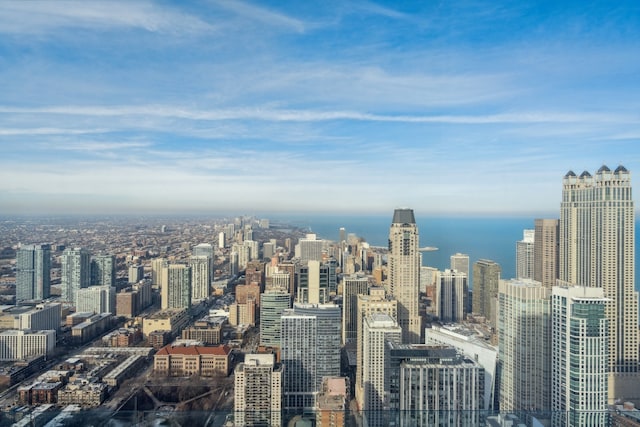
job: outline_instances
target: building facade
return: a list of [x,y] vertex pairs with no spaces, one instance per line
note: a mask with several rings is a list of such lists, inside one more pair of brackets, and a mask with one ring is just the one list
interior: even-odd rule
[[282,423],[282,377],[283,373],[282,366],[275,363],[273,354],[246,354],[244,362],[237,366],[234,372],[234,422],[237,427],[260,426],[280,427]]
[[438,317],[441,322],[450,323],[462,322],[466,317],[468,297],[467,275],[460,271],[448,269],[438,273],[436,285],[436,310]]
[[529,229],[525,229],[523,232],[523,239],[517,242],[516,243],[516,278],[534,279],[534,246],[535,230]]
[[474,285],[472,296],[472,313],[485,317],[490,325],[495,328],[497,323],[496,305],[501,271],[500,265],[492,260],[481,259],[474,263],[473,268]]
[[90,254],[86,249],[80,248],[69,248],[64,250],[61,260],[61,277],[62,299],[71,303],[75,303],[75,294],[77,290],[88,287],[91,280],[91,263]]
[[47,244],[39,245],[24,245],[19,248],[16,253],[16,302],[27,300],[40,300],[49,298],[50,292],[51,247]]
[[343,277],[342,283],[343,305],[343,315],[342,340],[343,344],[350,342],[355,342],[357,338],[357,324],[358,314],[357,309],[358,295],[368,295],[368,280],[366,276],[361,274],[359,275],[356,274]]
[[559,277],[559,223],[558,219],[536,219],[534,223],[534,280],[541,282],[544,286],[549,288],[556,285],[556,281]]

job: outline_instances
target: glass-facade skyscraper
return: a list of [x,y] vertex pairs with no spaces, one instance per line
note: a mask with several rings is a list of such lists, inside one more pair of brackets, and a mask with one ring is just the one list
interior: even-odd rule
[[50,276],[51,260],[50,245],[46,244],[40,245],[24,245],[17,250],[16,259],[16,302],[27,300],[44,299],[50,297]]

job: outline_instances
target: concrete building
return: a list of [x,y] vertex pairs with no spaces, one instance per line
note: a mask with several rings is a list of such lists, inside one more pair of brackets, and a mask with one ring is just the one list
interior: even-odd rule
[[284,380],[283,384],[284,408],[314,408],[316,404],[316,397],[321,388],[323,376],[340,376],[341,308],[333,304],[313,305],[295,304],[292,309],[285,311],[281,318],[281,359],[284,366]]
[[523,239],[517,242],[516,243],[516,278],[534,279],[534,254],[535,230],[531,229],[525,229],[523,232]]
[[481,426],[484,421],[484,370],[478,363],[458,352],[452,347],[421,345],[400,345],[390,342],[388,346],[389,405],[395,426]]
[[295,248],[297,258],[299,258],[301,263],[304,264],[311,260],[321,262],[323,258],[324,241],[317,238],[316,234],[307,234],[305,238],[300,238]]
[[403,331],[403,343],[421,343],[421,319],[418,310],[421,259],[419,249],[419,235],[413,210],[409,209],[395,209],[389,235],[388,280],[390,293],[398,302],[398,323]]
[[146,336],[155,331],[166,331],[173,335],[176,335],[188,324],[189,320],[188,311],[185,309],[168,309],[153,314],[149,317],[142,318],[143,335]]
[[500,389],[500,410],[509,412],[518,411],[547,411],[551,406],[551,311],[551,289],[543,287],[541,283],[528,279],[516,279],[508,281],[502,279],[499,284],[498,309],[498,336],[499,358],[501,362]]
[[50,292],[51,247],[47,244],[39,245],[24,245],[19,248],[16,253],[16,302],[27,300],[42,300],[50,297]]
[[206,256],[198,255],[189,258],[189,266],[191,269],[191,284],[192,290],[191,301],[194,303],[208,298],[211,293],[210,289],[212,262],[211,258]]
[[14,318],[13,328],[24,330],[59,330],[62,318],[62,304],[58,303],[47,302],[38,304],[34,307],[30,308],[26,307],[17,307],[11,311]]
[[344,377],[324,377],[322,385],[322,389],[317,398],[316,417],[315,421],[317,426],[335,427],[345,427],[349,400],[348,383],[348,379]]
[[497,318],[496,307],[498,291],[498,287],[500,279],[501,269],[499,264],[491,260],[481,259],[474,263],[473,268],[474,285],[472,296],[472,313],[485,317],[490,325],[495,328],[497,324]]
[[282,425],[282,382],[283,370],[281,365],[275,363],[274,354],[246,354],[244,362],[237,366],[234,372],[234,422],[236,426],[265,426],[278,427]]
[[55,348],[56,342],[56,332],[53,330],[31,331],[19,330],[9,330],[0,332],[0,361],[17,361],[29,359],[33,357],[45,355],[47,356],[51,354]]
[[552,290],[552,358],[553,362],[552,379],[552,407],[554,418],[552,423],[556,426],[602,426],[608,423],[607,403],[608,395],[608,374],[609,328],[605,310],[607,302],[602,288],[575,286],[554,286]]
[[[328,264],[313,260],[309,260],[306,265],[300,266],[298,274],[296,302],[303,304],[324,304],[330,301],[331,285],[331,268]],[[335,276],[332,277],[335,281]]]
[[387,366],[389,361],[386,357],[387,342],[399,344],[402,338],[402,329],[395,319],[386,314],[379,313],[366,316],[363,320],[363,359],[362,374],[363,389],[362,400],[358,402],[367,426],[389,426],[389,373]]
[[80,248],[68,248],[64,250],[61,259],[61,277],[62,299],[71,303],[75,303],[75,292],[79,289],[85,288],[90,285],[91,277],[91,265],[90,254],[86,249]]
[[163,274],[163,270],[168,267],[168,261],[164,258],[159,258],[151,260],[151,281],[153,285],[163,290],[165,284],[163,279],[167,277]]
[[466,274],[467,278],[470,278],[470,266],[469,257],[467,254],[457,253],[450,256],[450,269],[461,272]]
[[161,289],[161,308],[164,310],[174,308],[190,308],[192,291],[191,280],[191,268],[183,264],[171,264],[165,269],[163,269],[163,281],[167,285]]
[[536,219],[534,233],[534,280],[540,282],[546,287],[554,287],[559,276],[559,223],[558,219]]
[[559,228],[560,238],[560,279],[565,282],[592,287],[601,287],[607,300],[605,309],[609,324],[609,403],[614,403],[615,399],[640,398],[637,385],[639,381],[638,294],[634,287],[635,257],[635,211],[632,197],[631,176],[628,170],[621,165],[613,171],[603,165],[594,176],[585,171],[578,177],[572,172],[567,173],[563,179],[563,186]]
[[144,277],[144,266],[136,264],[132,265],[130,265],[128,269],[128,282],[131,283],[136,283],[143,279]]
[[116,315],[116,288],[112,286],[89,286],[89,287],[77,290],[76,293],[76,300],[75,304],[77,312],[110,313]]
[[369,286],[367,277],[362,274],[356,274],[343,277],[342,282],[343,306],[343,313],[342,340],[343,344],[350,342],[356,342],[357,338],[357,332],[358,310],[357,312],[358,295],[367,295]]

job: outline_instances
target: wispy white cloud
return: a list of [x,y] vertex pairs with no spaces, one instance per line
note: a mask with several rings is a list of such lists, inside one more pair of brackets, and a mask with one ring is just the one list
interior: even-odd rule
[[263,24],[272,27],[276,27],[285,28],[300,33],[305,32],[306,26],[305,22],[299,19],[291,17],[285,14],[277,12],[271,9],[254,5],[250,3],[236,0],[219,0],[214,3],[220,7],[233,12],[239,16],[245,19]]
[[174,34],[199,32],[213,29],[212,25],[194,16],[155,3],[143,1],[59,1],[10,1],[0,2],[0,33],[21,34],[36,34],[43,33],[60,28],[82,28],[90,30],[102,29],[137,28],[152,32],[168,32]]
[[18,136],[41,135],[80,135],[87,134],[104,133],[110,130],[106,128],[93,129],[95,128],[74,129],[62,128],[48,128],[30,127],[28,128],[0,128],[0,136]]

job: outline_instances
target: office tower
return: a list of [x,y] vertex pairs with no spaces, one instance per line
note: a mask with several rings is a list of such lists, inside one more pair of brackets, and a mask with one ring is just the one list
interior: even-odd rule
[[390,293],[398,302],[398,323],[403,331],[403,343],[421,343],[421,319],[418,312],[420,259],[418,229],[416,224],[413,209],[395,209],[389,235],[388,278]]
[[463,272],[448,269],[442,272],[439,272],[436,287],[436,309],[440,322],[453,323],[463,321],[466,315],[466,309],[468,298],[467,276]]
[[533,279],[534,273],[534,242],[535,230],[525,229],[523,232],[523,240],[516,242],[516,278]]
[[355,391],[358,402],[362,403],[364,391],[363,372],[362,368],[364,359],[364,347],[363,328],[364,318],[373,314],[385,314],[396,320],[398,313],[398,301],[386,295],[384,288],[380,287],[370,287],[368,295],[357,294],[357,321],[356,378]]
[[229,273],[230,275],[234,275],[238,274],[239,270],[239,265],[240,261],[239,254],[238,252],[232,251],[229,256]]
[[291,308],[291,297],[286,288],[276,288],[266,291],[260,295],[260,345],[268,347],[281,347],[281,316],[285,310]]
[[608,388],[608,343],[609,335],[608,320],[605,313],[607,301],[602,288],[575,286],[554,286],[552,290],[552,358],[554,362],[552,374],[552,406],[555,426],[600,426],[607,425],[608,417],[607,410]]
[[167,285],[161,289],[161,307],[163,310],[173,308],[190,308],[192,291],[191,286],[191,268],[183,264],[170,264],[167,268],[163,269],[164,276],[163,281]]
[[211,261],[209,257],[201,255],[197,256],[190,256],[188,265],[191,269],[192,298],[192,302],[203,300],[209,297],[210,293],[210,283]]
[[528,279],[515,279],[511,280],[500,280],[498,301],[498,338],[499,358],[501,362],[500,387],[500,411],[548,411],[551,405],[550,389],[551,385],[551,322],[550,305],[551,289],[543,287],[541,283]]
[[358,314],[357,309],[358,295],[364,295],[368,294],[368,281],[367,276],[362,275],[354,275],[343,277],[342,289],[343,295],[343,315],[342,340],[343,344],[350,342],[355,342],[357,338],[357,322]]
[[274,256],[275,252],[275,246],[273,243],[269,242],[264,242],[262,248],[262,259],[270,259]]
[[111,255],[97,255],[91,257],[91,285],[112,286],[116,286],[116,265],[115,256]]
[[415,426],[482,426],[484,419],[485,370],[477,362],[459,352],[454,347],[425,345],[413,345],[389,343],[388,347],[389,407],[394,425],[410,427]]
[[243,232],[243,241],[252,241],[253,239],[253,231],[251,227],[251,225],[245,225],[245,228]]
[[162,289],[164,287],[163,280],[163,269],[168,268],[168,261],[163,258],[159,258],[151,260],[151,274],[152,284]]
[[450,256],[450,270],[456,270],[460,272],[465,273],[468,278],[469,276],[469,268],[470,266],[469,261],[469,257],[467,254],[457,253]]
[[49,298],[50,292],[51,248],[49,244],[43,244],[41,245],[25,245],[20,247],[16,253],[16,302],[27,300],[40,300]]
[[377,313],[364,317],[363,322],[363,364],[362,368],[363,384],[363,395],[360,403],[367,426],[385,426],[389,425],[388,415],[389,411],[389,403],[388,398],[389,386],[386,353],[388,342],[400,344],[403,332],[395,319],[386,314]]
[[238,364],[234,372],[234,425],[239,426],[262,426],[279,427],[282,423],[282,377],[283,373],[282,366],[275,363],[273,354],[247,354],[243,363]]
[[75,292],[79,289],[88,287],[91,279],[90,253],[86,250],[82,248],[69,248],[64,250],[61,259],[61,278],[62,296],[63,300],[73,303],[75,300]]
[[259,259],[259,243],[258,241],[250,240],[246,240],[242,243],[246,246],[250,248],[249,251],[249,257],[248,261],[257,260]]
[[329,297],[330,291],[329,287],[330,267],[325,264],[321,265],[319,261],[309,260],[306,266],[300,266],[298,277],[298,288],[296,301],[299,303],[323,304],[329,302]]
[[474,263],[473,268],[474,286],[472,296],[472,313],[479,315],[484,316],[493,328],[496,328],[497,320],[496,305],[501,269],[498,263],[490,260],[482,259]]
[[144,277],[144,267],[141,265],[130,265],[128,269],[128,282],[131,283],[136,283],[143,279]]
[[76,312],[92,312],[97,314],[102,313],[107,313],[116,314],[116,288],[112,286],[91,286],[76,291],[76,300],[75,302]]
[[559,276],[559,223],[558,219],[535,219],[534,238],[534,280],[540,282],[546,287],[550,287],[554,286]]
[[327,376],[338,376],[340,372],[341,311],[338,306],[331,304],[316,305],[306,304],[294,304],[294,308],[286,311],[281,318],[281,359],[284,366],[284,379],[283,383],[284,397],[284,408],[314,408],[317,394],[321,389],[322,379]]
[[218,235],[218,248],[221,249],[225,248],[225,246],[226,240],[224,231],[220,231]]
[[578,177],[572,172],[567,173],[563,179],[563,188],[559,229],[560,237],[560,280],[589,287],[602,287],[607,301],[605,310],[609,323],[609,402],[629,396],[638,396],[637,385],[640,379],[638,374],[638,294],[634,289],[635,216],[630,173],[621,165],[613,173],[606,166],[602,166],[593,177],[586,170]]
[[324,241],[320,239],[319,240],[315,234],[307,234],[305,238],[299,239],[298,243],[295,248],[296,253],[296,257],[300,258],[300,262],[304,264],[305,263],[311,260],[318,261],[323,261],[323,253]]

